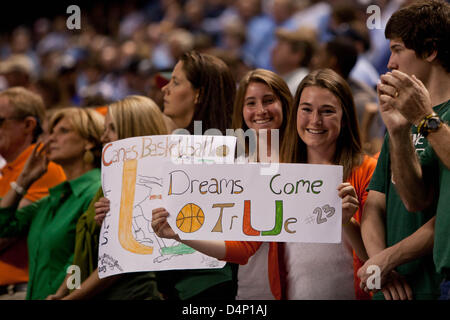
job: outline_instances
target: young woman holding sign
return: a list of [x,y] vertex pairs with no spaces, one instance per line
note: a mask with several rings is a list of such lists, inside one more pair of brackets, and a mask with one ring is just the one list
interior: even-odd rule
[[[362,155],[357,120],[352,95],[345,80],[330,70],[319,70],[308,75],[298,87],[294,106],[287,118],[298,120],[287,124],[286,133],[283,138],[280,158],[283,162],[321,164],[342,164],[344,168],[344,179],[348,181],[339,186],[338,193],[343,200],[343,244],[330,244],[270,243],[268,273],[271,292],[276,299],[354,299],[358,284],[354,284],[352,248],[362,260],[368,259],[360,235],[358,220],[366,195],[366,188],[376,164],[375,160]],[[261,246],[261,242],[227,241],[192,241],[184,241],[184,243],[202,252],[220,259],[245,264],[248,260]],[[167,222],[168,213],[164,208],[153,210],[152,226],[158,236],[179,239]]]
[[[180,59],[175,66],[169,83],[162,88],[164,95],[164,112],[175,124],[178,129],[185,129],[192,134],[196,134],[193,121],[200,121],[202,130],[217,129],[225,136],[227,128],[231,128],[231,116],[236,88],[234,78],[226,64],[221,60],[211,55],[194,52],[187,52]],[[174,300],[231,300],[235,298],[236,292],[236,266],[227,263],[223,269],[184,270],[162,271],[156,272],[158,289],[163,295],[165,299]],[[101,201],[96,206],[96,218],[98,223],[102,222],[105,215],[109,210],[109,202]]]
[[[242,129],[246,133],[251,129],[257,143],[252,146],[243,142],[243,137],[236,131],[238,142],[238,164],[245,156],[245,161],[252,162],[262,162],[279,161],[279,141],[275,141],[272,145],[272,138],[278,138],[281,142],[286,131],[288,115],[292,106],[293,98],[284,80],[274,72],[263,69],[256,69],[246,73],[241,80],[237,91],[233,111],[233,116],[232,125],[234,130]],[[278,130],[278,135],[273,135],[274,128]],[[239,154],[239,147],[246,152]],[[270,154],[273,148],[276,154]]]
[[[376,160],[364,155],[362,151],[356,112],[350,88],[344,79],[330,69],[322,69],[310,73],[299,85],[294,102],[298,109],[293,109],[290,118],[298,121],[288,123],[287,134],[283,143],[280,157],[282,162],[320,164],[342,165],[344,183],[338,187],[339,196],[343,198],[343,236],[341,244],[317,244],[287,243],[284,248],[287,271],[287,297],[294,299],[352,299],[356,298],[363,299],[369,297],[360,290],[356,272],[367,257],[361,237],[359,222],[367,193],[366,189],[376,165]],[[352,257],[352,247],[358,257]]]
[[[238,142],[245,153],[239,154],[238,162],[267,162],[273,159],[278,162],[279,157],[277,149],[277,154],[269,154],[257,152],[262,148],[266,150],[272,150],[271,131],[275,129],[279,130],[279,136],[282,141],[286,131],[288,115],[291,111],[293,98],[285,81],[272,71],[261,69],[255,69],[247,73],[240,81],[235,100],[233,114],[233,129],[253,130],[256,146],[249,146],[250,143],[245,143],[242,136],[238,134]],[[239,266],[238,273],[238,290],[236,298],[240,300],[270,300],[274,299],[268,277],[260,276],[268,274],[268,260],[273,259],[277,252],[277,243],[252,242],[255,246],[254,251],[247,264]],[[194,241],[192,247],[207,254],[220,259],[224,256],[215,251],[215,244],[220,246],[219,250],[224,249],[225,241]],[[166,212],[163,208],[154,210],[155,213],[159,210]],[[268,131],[266,135],[260,134],[264,130]],[[203,251],[203,246],[207,247],[208,251]],[[229,245],[234,242],[225,242]],[[191,241],[185,243],[190,245]]]
[[[233,115],[233,126],[235,130],[241,128],[245,131],[249,129],[255,130],[257,141],[256,149],[252,154],[248,144],[244,144],[246,148],[246,159],[250,162],[256,161],[261,162],[279,162],[278,149],[272,148],[272,130],[279,129],[278,137],[283,141],[288,121],[288,116],[291,111],[293,98],[285,81],[271,70],[257,69],[248,72],[241,80],[237,91]],[[268,267],[270,259],[277,259],[274,255],[277,251],[278,243],[260,242],[255,242],[256,246],[253,254],[245,265],[240,265],[238,271],[238,290],[236,300],[273,300],[274,296],[270,288],[269,277],[260,276],[269,274]],[[260,134],[264,130],[268,131],[266,135]],[[260,148],[267,151],[260,153]],[[274,151],[278,154],[268,153]],[[233,242],[227,242],[228,246]]]
[[[115,300],[140,299],[159,299],[159,294],[157,293],[154,273],[138,273],[122,274],[101,279],[98,275],[98,253],[100,238],[100,228],[94,220],[95,214],[94,204],[104,195],[101,187],[92,200],[88,208],[78,221],[76,227],[75,247],[72,265],[80,267],[81,288],[70,291],[66,283],[73,274],[68,273],[65,280],[60,283],[59,289],[47,297],[47,300],[57,300],[102,299]],[[101,139],[103,145],[122,139],[138,136],[167,134],[167,131],[163,116],[159,108],[150,98],[134,95],[110,104],[105,119],[104,130]]]

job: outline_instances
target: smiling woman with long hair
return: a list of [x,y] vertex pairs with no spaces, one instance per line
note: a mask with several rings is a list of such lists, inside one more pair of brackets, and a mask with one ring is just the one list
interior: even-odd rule
[[[298,88],[294,102],[294,107],[290,108],[287,116],[289,120],[283,137],[280,158],[282,162],[338,165],[344,165],[344,183],[340,184],[337,191],[342,200],[342,218],[343,240],[341,244],[289,243],[271,243],[268,254],[267,269],[268,279],[253,282],[261,286],[259,294],[266,294],[267,290],[262,290],[268,286],[263,282],[269,282],[271,292],[276,299],[350,299],[362,297],[354,274],[352,248],[360,260],[368,259],[361,237],[359,223],[360,215],[367,193],[366,188],[376,164],[376,160],[362,154],[355,109],[351,93],[344,79],[331,70],[327,69],[313,72],[304,78]],[[212,241],[182,240],[185,244],[214,257],[243,265],[248,263],[250,258],[257,257],[261,250],[261,242],[237,241]],[[163,207],[153,210],[152,228],[161,237],[179,239],[178,235],[173,231],[167,222],[168,213]]]
[[[164,208],[153,209],[153,217],[152,226],[159,237],[174,238],[208,255],[228,261],[240,263],[238,271],[238,287],[236,299],[243,300],[264,300],[281,299],[283,295],[279,285],[271,285],[280,281],[278,261],[283,258],[278,252],[278,242],[220,241],[208,241],[198,240],[184,241],[179,238],[165,221],[165,217],[169,214]],[[292,105],[292,96],[287,85],[284,80],[272,71],[261,69],[257,69],[248,72],[241,80],[237,91],[233,114],[233,129],[251,130],[257,138],[257,150],[265,144],[267,145],[266,151],[280,152],[272,149],[271,130],[279,130],[279,136],[283,141]],[[278,160],[278,154],[261,154],[249,146],[238,133],[238,141],[245,151],[245,160],[249,162]],[[266,141],[263,137],[261,130],[267,130]],[[244,155],[238,154],[239,158]]]
[[286,138],[282,144],[280,155],[281,162],[338,165],[343,165],[343,182],[338,188],[338,194],[342,199],[342,244],[321,244],[285,243],[285,264],[287,268],[287,299],[344,299],[369,298],[359,289],[359,279],[354,275],[367,256],[361,236],[359,224],[363,207],[367,196],[367,187],[376,165],[376,160],[362,153],[356,110],[350,88],[342,77],[330,69],[320,69],[311,73],[304,78],[297,89],[294,101],[295,108],[291,109],[290,119],[297,119],[288,123]]

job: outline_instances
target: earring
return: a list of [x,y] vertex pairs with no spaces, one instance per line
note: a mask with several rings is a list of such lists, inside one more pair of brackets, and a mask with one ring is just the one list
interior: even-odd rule
[[84,163],[88,164],[92,164],[94,161],[94,156],[91,150],[86,150],[83,156],[83,159]]

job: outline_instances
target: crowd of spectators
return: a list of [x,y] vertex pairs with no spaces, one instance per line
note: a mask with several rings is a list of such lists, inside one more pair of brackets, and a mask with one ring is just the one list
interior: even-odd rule
[[[277,71],[272,59],[272,53],[277,41],[277,31],[295,31],[302,27],[312,28],[316,32],[315,39],[320,43],[342,34],[350,38],[358,50],[358,61],[355,71],[355,77],[373,87],[378,75],[385,70],[389,51],[386,39],[379,40],[383,30],[365,28],[367,17],[368,1],[251,0],[245,1],[223,0],[150,0],[152,1],[101,2],[87,6],[80,5],[80,29],[69,29],[66,23],[71,15],[65,12],[66,8],[61,7],[61,14],[50,18],[37,16],[33,23],[21,25],[19,21],[16,27],[3,33],[0,38],[0,89],[16,86],[32,88],[43,96],[47,109],[65,105],[82,106],[103,104],[121,99],[130,94],[143,94],[155,98],[158,88],[153,77],[156,73],[172,69],[182,53],[193,49],[218,55],[232,68],[237,79],[250,69],[261,68]],[[373,1],[381,10],[380,19],[397,9],[402,1],[379,1]],[[308,68],[308,56],[300,65]]]

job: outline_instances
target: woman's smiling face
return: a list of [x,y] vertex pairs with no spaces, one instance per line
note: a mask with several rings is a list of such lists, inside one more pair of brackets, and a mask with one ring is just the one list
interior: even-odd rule
[[313,148],[318,150],[322,150],[336,147],[336,142],[340,134],[342,121],[343,111],[339,99],[327,89],[315,86],[311,86],[303,89],[297,111],[297,132],[308,148]]
[[252,82],[248,85],[244,99],[243,114],[244,120],[246,124],[250,129],[254,129],[258,132],[259,129],[278,129],[281,127],[283,120],[283,115],[282,104],[280,100],[266,84],[258,82]]

